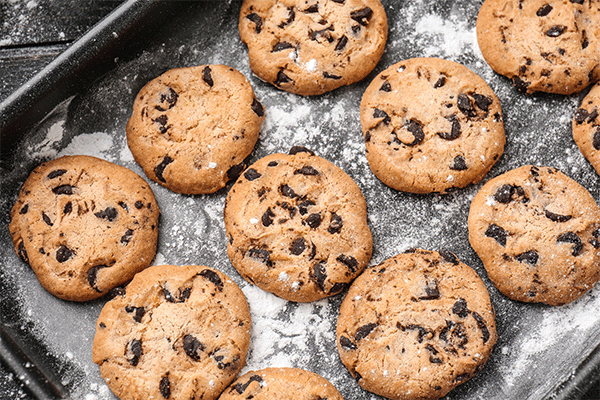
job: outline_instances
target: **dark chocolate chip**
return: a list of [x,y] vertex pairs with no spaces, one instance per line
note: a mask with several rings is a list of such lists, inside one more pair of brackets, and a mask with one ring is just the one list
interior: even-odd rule
[[530,86],[530,83],[523,80],[519,77],[517,76],[513,76],[512,80],[515,87],[519,92],[526,92],[528,87]]
[[[235,366],[239,360],[239,356],[235,356],[230,362],[224,362],[225,356],[221,355],[217,355],[213,357],[214,359],[217,363],[217,367],[222,370]],[[218,352],[219,350],[215,351]]]
[[584,3],[585,0],[570,0],[570,2],[576,4],[580,4],[580,5]]
[[442,139],[449,140],[453,140],[459,137],[461,133],[461,126],[459,121],[456,115],[452,115],[445,118],[451,123],[451,129],[449,133],[447,132],[438,132],[437,135],[439,135]]
[[146,313],[146,311],[144,307],[125,306],[125,310],[126,312],[131,314],[132,312],[134,321],[140,324],[143,318],[143,317]]
[[275,215],[271,209],[272,208],[268,208],[262,216],[261,219],[262,224],[266,227],[270,226],[273,222],[273,217],[274,219]]
[[63,263],[70,259],[74,254],[74,252],[65,245],[61,245],[57,251],[56,254],[56,260],[61,263]]
[[354,273],[358,270],[358,262],[354,257],[341,254],[335,259],[339,262],[343,264],[350,269],[351,272]]
[[424,286],[425,295],[419,297],[418,299],[421,300],[432,300],[439,299],[440,297],[440,293],[438,287],[437,281],[434,279],[432,280],[428,280],[426,283],[425,288]]
[[166,300],[171,303],[183,303],[190,297],[191,293],[191,288],[189,287],[183,288],[183,290],[179,287],[177,295],[174,296],[167,288],[165,284],[162,290]]
[[270,267],[272,266],[272,262],[270,259],[270,253],[268,250],[264,249],[255,248],[251,248],[246,252],[246,256],[254,259],[265,264]]
[[452,308],[452,313],[460,317],[460,318],[464,318],[468,316],[469,312],[466,300],[462,298],[459,298],[454,304]]
[[128,359],[129,363],[133,366],[137,366],[141,357],[143,354],[142,341],[137,339],[134,339],[129,342],[128,347],[132,355],[132,357]]
[[384,111],[380,109],[375,108],[373,112],[373,118],[379,119],[382,118],[382,122],[386,125],[390,125],[389,124],[391,121],[391,119],[388,114]]
[[431,353],[430,357],[429,359],[431,363],[441,364],[442,362],[442,360],[436,355],[439,353],[431,344],[427,344],[425,348]]
[[171,385],[168,377],[169,373],[167,372],[168,373],[164,376],[163,376],[160,382],[159,387],[161,395],[166,399],[169,399],[171,395]]
[[205,83],[211,87],[215,86],[214,85],[214,82],[212,78],[211,69],[209,66],[207,66],[203,69],[202,74],[202,78]]
[[505,204],[509,203],[512,199],[512,196],[515,192],[515,186],[514,186],[510,184],[505,184],[498,188],[498,189],[494,195],[494,200],[500,203]]
[[600,150],[600,126],[599,126],[594,133],[592,142],[594,149],[599,150]]
[[544,212],[546,217],[555,222],[564,222],[568,221],[573,217],[570,215],[562,215],[553,213],[546,209]]
[[164,93],[160,95],[160,102],[161,104],[165,102],[166,101],[168,105],[166,109],[161,106],[155,106],[156,109],[160,111],[165,111],[174,107],[177,102],[178,98],[178,94],[171,88],[169,86],[169,91],[166,95]]
[[71,185],[62,185],[52,189],[53,192],[58,195],[71,195],[75,192],[73,190],[75,187]]
[[494,239],[502,246],[506,246],[507,237],[509,236],[508,232],[499,226],[495,224],[491,223],[493,224],[490,224],[485,233],[486,236]]
[[445,261],[450,263],[454,265],[458,265],[459,264],[459,260],[457,256],[453,253],[447,250],[440,250],[439,253],[440,255]]
[[72,204],[71,202],[67,202],[64,207],[63,210],[63,215],[67,215],[67,214],[71,213],[72,209]]
[[245,17],[254,23],[255,23],[255,31],[258,35],[261,31],[262,25],[262,19],[259,15],[255,13],[252,13],[248,15]]
[[53,224],[49,216],[43,212],[42,213],[42,218],[45,223],[49,226],[53,226]]
[[306,243],[304,238],[296,238],[292,243],[290,247],[290,253],[294,255],[299,255],[303,253],[306,247]]
[[358,328],[355,334],[354,340],[357,342],[363,339],[369,335],[378,325],[377,323],[369,323]]
[[550,37],[557,37],[561,35],[566,31],[567,27],[562,25],[555,25],[546,31],[545,34]]
[[405,143],[398,139],[396,133],[393,134],[397,137],[394,140],[407,146],[414,146],[419,144],[423,141],[424,137],[424,133],[422,129],[422,123],[415,119],[411,119],[409,123],[404,126],[413,136],[414,140],[408,143]]
[[279,28],[283,28],[291,23],[295,20],[295,12],[293,8],[288,8],[289,13],[288,16],[287,20],[284,21],[278,25]]
[[468,169],[468,167],[465,160],[463,156],[459,155],[457,155],[454,159],[452,164],[448,167],[452,170],[462,171]]
[[368,21],[371,17],[373,13],[372,9],[368,7],[358,10],[352,11],[350,14],[351,19],[355,20],[358,23],[363,26],[367,26],[368,25]]
[[533,265],[537,264],[539,257],[538,252],[534,250],[530,250],[530,251],[525,252],[515,256],[516,260],[522,263],[527,263],[533,266]]
[[286,49],[294,48],[294,47],[291,43],[285,42],[279,42],[275,44],[272,50],[272,52],[277,52],[282,51]]
[[318,12],[318,4],[315,4],[311,5],[306,9],[303,11],[306,13],[314,13]]
[[340,336],[340,341],[339,339],[340,345],[344,350],[349,351],[355,350],[358,348],[357,347],[348,337],[344,336]]
[[310,272],[310,277],[317,285],[321,291],[325,292],[325,281],[327,278],[327,274],[325,262],[321,262],[314,265],[313,266]]
[[101,293],[103,292],[97,287],[97,275],[99,270],[104,268],[108,268],[108,266],[106,265],[98,265],[90,268],[87,273],[87,280],[89,284],[96,292]]
[[278,162],[276,161],[272,161],[268,163],[269,168],[270,167],[274,167],[278,165]]
[[473,311],[472,314],[476,321],[478,326],[482,332],[482,337],[484,345],[489,339],[490,337],[490,334],[486,324],[482,316],[475,311]]
[[300,174],[308,176],[312,176],[319,175],[319,172],[315,169],[313,167],[306,165],[308,166],[303,166],[303,167],[295,171],[294,170],[294,174]]
[[392,91],[391,84],[390,85],[389,81],[385,81],[382,85],[379,90],[385,92],[390,92]]
[[217,273],[209,269],[204,269],[198,274],[202,277],[208,280],[215,285],[218,290],[222,292],[224,285],[222,281]]
[[329,72],[324,71],[323,73],[323,77],[327,79],[332,79],[337,80],[342,79],[342,76],[337,75],[329,73]]
[[293,80],[289,77],[281,70],[280,70],[277,75],[276,79],[274,83],[276,86],[280,86],[283,84],[293,82]]
[[580,238],[576,233],[572,232],[568,232],[558,236],[557,241],[559,243],[573,243],[572,254],[573,256],[577,256],[582,252],[583,244]]
[[294,146],[289,150],[288,154],[291,155],[293,155],[304,152],[308,153],[312,156],[316,155],[315,154],[313,151],[303,146]]
[[540,7],[536,13],[536,14],[538,17],[542,17],[546,16],[552,11],[553,7],[550,4],[546,4],[541,7]]
[[143,208],[144,204],[142,201],[138,200],[139,201],[136,201],[134,205],[138,210],[142,208]]
[[27,213],[29,208],[29,204],[25,204],[21,209],[19,213],[20,214],[22,215]]
[[186,334],[183,338],[183,348],[186,354],[195,361],[199,361],[201,357],[199,353],[205,349],[205,347],[197,338],[190,334]]
[[294,191],[294,190],[290,188],[287,184],[285,184],[280,186],[280,191],[282,195],[290,198],[294,198],[299,197]]
[[463,373],[465,374],[461,374],[457,375],[454,379],[454,382],[463,382],[467,381],[470,377],[470,374],[468,373]]
[[[582,49],[586,49],[589,45],[589,40],[588,38],[585,30],[583,30],[582,33]],[[591,83],[592,79],[590,76],[590,81]],[[594,70],[590,71],[593,72],[593,71]]]
[[417,330],[418,332],[417,341],[421,344],[426,336],[431,337],[433,337],[433,332],[430,330],[426,328],[419,325],[414,324],[406,325],[406,329],[411,330]]
[[249,169],[245,171],[244,176],[248,181],[252,181],[257,179],[261,177],[262,175],[254,169],[253,168],[249,168]]
[[108,300],[110,300],[117,297],[118,296],[125,296],[126,294],[126,290],[125,286],[118,286],[120,287],[116,287],[110,290],[107,295]]
[[164,171],[167,166],[174,161],[171,157],[167,156],[164,156],[164,157],[160,164],[159,164],[154,168],[154,172],[157,179],[162,182],[165,183],[167,182],[163,176]]
[[108,220],[109,222],[113,222],[117,217],[118,213],[116,209],[112,207],[107,207],[106,209],[98,212],[94,214],[97,218]]
[[227,174],[228,179],[232,180],[237,178],[242,172],[246,167],[246,164],[247,163],[243,162],[241,163],[233,166],[228,169]]
[[298,209],[300,214],[302,215],[306,215],[308,212],[308,208],[311,206],[315,205],[315,202],[311,200],[304,200],[298,204]]
[[61,176],[67,172],[67,170],[63,169],[57,169],[59,170],[54,170],[49,173],[47,177],[47,179],[54,179],[60,176]]
[[474,98],[476,106],[481,110],[485,112],[489,112],[489,107],[493,102],[493,101],[491,97],[475,93],[474,93],[470,95]]
[[336,212],[331,212],[331,220],[328,228],[328,232],[331,234],[339,233],[342,229],[343,225],[342,217],[335,213]]
[[23,241],[20,241],[18,246],[17,247],[17,253],[18,257],[24,262],[29,264],[29,260],[28,255],[26,251],[25,246]]
[[252,103],[251,105],[251,109],[255,112],[257,116],[262,117],[264,116],[264,108],[262,104],[255,98],[254,98]]
[[313,213],[308,216],[305,220],[306,224],[308,224],[310,228],[315,229],[319,227],[321,223],[321,215],[318,213]]
[[262,383],[263,381],[262,377],[258,375],[251,375],[249,379],[245,384],[239,383],[235,384],[233,387],[240,395],[244,393],[248,386],[253,382],[257,382]]
[[120,241],[121,244],[126,245],[130,242],[133,235],[134,231],[130,229],[128,229],[121,238]]
[[335,51],[341,51],[346,47],[348,40],[348,38],[344,35],[339,38],[337,43],[335,47]]
[[477,114],[475,109],[474,108],[470,98],[465,94],[461,93],[458,97],[457,101],[457,105],[461,112],[469,118],[473,118],[477,117]]
[[434,87],[435,89],[443,87],[446,83],[446,76],[442,75],[436,82],[434,85]]

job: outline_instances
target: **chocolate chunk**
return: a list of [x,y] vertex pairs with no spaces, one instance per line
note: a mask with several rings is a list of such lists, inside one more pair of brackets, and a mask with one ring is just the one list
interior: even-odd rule
[[300,214],[303,215],[307,214],[308,212],[308,207],[313,206],[316,204],[314,201],[310,200],[303,200],[302,202],[298,204],[298,209]]
[[[220,355],[213,356],[214,359],[217,363],[217,367],[222,370],[235,366],[239,360],[239,356],[235,356],[230,362],[224,362],[225,356],[221,355]],[[218,349],[215,353],[219,351]]]
[[594,149],[599,150],[600,150],[600,127],[598,127],[593,136],[592,144],[593,144]]
[[430,357],[429,359],[431,363],[441,364],[442,362],[442,360],[436,355],[439,353],[431,344],[427,344],[425,348],[431,353]]
[[570,0],[570,2],[576,4],[580,4],[580,5],[584,3],[585,0]]
[[391,84],[390,85],[389,81],[385,81],[382,85],[379,90],[385,92],[390,92],[392,91]]
[[438,287],[437,282],[434,278],[433,280],[428,280],[424,288],[425,294],[424,296],[421,296],[417,299],[422,300],[432,300],[439,299],[440,297],[440,293]]
[[[589,45],[589,40],[588,38],[585,30],[583,30],[582,33],[582,49],[586,49]],[[590,82],[591,82],[593,78],[591,77],[589,78]],[[593,73],[593,70],[592,71]]]
[[49,226],[53,226],[53,224],[49,216],[43,212],[42,213],[42,218],[45,223]]
[[246,256],[254,259],[265,264],[269,267],[273,266],[272,265],[272,261],[270,259],[270,253],[268,250],[264,249],[255,248],[251,248],[246,252]]
[[417,342],[422,343],[425,337],[433,337],[433,332],[430,330],[419,325],[413,324],[409,324],[411,325],[406,326],[406,329],[411,330],[416,330],[418,331]]
[[67,202],[64,207],[63,210],[63,214],[65,215],[69,214],[72,210],[72,204],[71,202]]
[[253,382],[257,382],[262,383],[263,381],[262,377],[258,375],[251,375],[249,379],[245,384],[239,383],[235,384],[233,387],[240,395],[244,393],[248,386]]
[[144,307],[125,306],[125,311],[128,313],[132,313],[134,321],[138,323],[141,323],[143,317],[146,313],[146,311]]
[[459,298],[454,304],[452,308],[452,313],[458,316],[458,317],[463,318],[467,317],[469,313],[466,300],[462,298]]
[[161,395],[166,399],[169,399],[171,394],[171,387],[170,382],[168,377],[169,373],[167,372],[168,373],[164,376],[163,376],[160,382],[159,387]]
[[203,69],[202,74],[202,78],[205,83],[211,87],[215,86],[214,85],[214,82],[212,78],[211,70],[209,66],[207,66]]
[[241,163],[233,166],[228,169],[227,174],[228,179],[232,180],[237,178],[246,167],[247,164],[244,162]]
[[422,123],[415,119],[411,119],[409,123],[404,126],[409,132],[413,135],[414,139],[411,143],[405,143],[398,139],[396,134],[394,131],[393,133],[396,137],[394,140],[407,146],[414,146],[419,144],[423,141],[424,137],[424,133],[422,129]]
[[323,77],[328,79],[332,79],[337,80],[342,79],[342,76],[332,74],[328,72],[324,71],[323,73]]
[[60,176],[61,176],[67,172],[67,170],[63,169],[57,169],[59,170],[54,170],[49,173],[47,177],[47,179],[54,179]]
[[272,208],[268,208],[262,216],[261,219],[262,224],[266,227],[270,226],[273,222],[273,217],[274,219],[275,215],[271,209]]
[[468,169],[468,167],[465,160],[463,156],[459,155],[457,155],[454,159],[452,164],[448,167],[452,170],[462,171]]
[[224,285],[222,281],[217,273],[209,269],[204,269],[198,274],[202,277],[208,280],[215,285],[218,290],[222,292]]
[[477,117],[477,114],[475,109],[474,108],[470,98],[465,94],[461,93],[458,97],[457,101],[457,105],[460,110],[463,114],[469,118],[473,118]]
[[505,204],[509,203],[512,199],[512,196],[515,192],[515,186],[514,186],[510,184],[505,184],[498,188],[498,189],[494,195],[494,200],[500,203]]
[[280,86],[285,83],[289,83],[294,81],[286,75],[282,70],[280,70],[277,75],[276,79],[274,83],[276,86]]
[[301,146],[294,146],[289,150],[288,154],[290,155],[294,155],[299,153],[306,152],[310,154],[312,156],[316,155],[315,154],[313,151],[305,147]]
[[555,222],[564,222],[568,221],[573,217],[570,215],[562,215],[553,213],[548,210],[545,210],[545,216],[551,220]]
[[288,16],[287,20],[283,21],[282,23],[278,25],[279,28],[283,28],[291,23],[295,20],[295,12],[293,8],[288,8],[289,13]]
[[248,15],[245,17],[254,23],[255,23],[255,31],[258,35],[261,31],[262,25],[262,19],[259,15],[255,13],[252,13]]
[[358,267],[358,262],[354,257],[341,254],[335,259],[339,262],[343,264],[350,269],[351,272],[354,273],[357,271]]
[[530,251],[525,252],[515,256],[516,260],[522,263],[527,263],[533,266],[533,265],[537,264],[539,257],[538,252],[534,250],[530,250]]
[[73,190],[75,187],[71,185],[62,185],[52,189],[53,192],[58,195],[71,195],[75,192]]
[[358,349],[357,348],[357,347],[348,337],[344,336],[340,336],[340,341],[339,339],[340,345],[344,350],[350,351]]
[[113,222],[117,217],[118,213],[116,209],[112,207],[107,207],[105,210],[98,212],[94,214],[97,218],[108,220],[109,222]]
[[454,378],[454,382],[463,382],[467,381],[470,377],[471,375],[468,373],[463,373],[465,374],[460,374],[458,375]]
[[130,242],[133,235],[134,231],[130,229],[128,229],[121,238],[120,241],[121,244],[126,245]]
[[530,86],[530,83],[523,80],[519,77],[517,76],[513,76],[512,80],[515,87],[519,92],[526,92],[528,87]]
[[87,273],[87,280],[89,284],[93,289],[99,293],[103,293],[102,292],[97,286],[97,275],[99,270],[108,267],[107,265],[98,265],[90,268]]
[[489,107],[493,102],[492,98],[491,97],[475,93],[474,93],[470,95],[474,98],[476,106],[480,109],[485,112],[489,112]]
[[308,216],[305,220],[306,224],[307,224],[311,227],[309,228],[315,229],[319,227],[321,223],[321,215],[318,213],[313,213]]
[[272,52],[277,52],[282,51],[286,49],[294,48],[294,47],[291,43],[285,42],[279,42],[273,47]]
[[557,37],[561,35],[566,31],[567,27],[562,25],[555,25],[546,31],[545,34],[550,37]]
[[23,241],[20,241],[18,246],[17,247],[17,254],[20,259],[26,263],[29,263],[28,255],[26,251],[25,246]]
[[164,183],[166,183],[166,181],[164,177],[163,176],[164,171],[167,166],[174,161],[171,157],[167,156],[165,156],[161,162],[161,163],[157,165],[154,169],[154,171],[156,178],[160,181]]
[[574,119],[577,124],[581,124],[585,122],[589,115],[588,111],[582,108],[579,108],[576,112],[574,116]]
[[482,332],[482,337],[484,345],[489,339],[490,337],[490,334],[486,324],[482,316],[473,310],[472,314],[476,321],[478,326]]
[[318,4],[315,4],[311,5],[306,9],[303,11],[306,13],[314,13],[318,12]]
[[179,287],[178,292],[175,296],[167,289],[166,285],[164,285],[162,290],[166,300],[171,303],[179,304],[177,303],[183,303],[190,297],[191,293],[191,287],[180,288]]
[[65,245],[61,245],[57,251],[56,254],[56,260],[61,263],[63,263],[70,259],[74,254],[74,252]]
[[371,17],[373,13],[372,9],[368,7],[358,10],[352,11],[350,14],[351,19],[355,20],[358,23],[363,26],[367,26],[368,25],[368,21]]
[[[152,121],[159,123],[161,125],[165,126],[168,122],[168,118],[166,114],[162,114],[164,115],[161,115]],[[161,131],[161,133],[164,133],[162,130]]]
[[252,103],[251,105],[251,109],[255,112],[257,116],[262,117],[264,116],[264,108],[262,104],[255,98],[254,98]]
[[204,350],[205,346],[195,337],[187,333],[183,338],[183,348],[186,354],[195,361],[199,361],[201,357],[199,352]]
[[439,135],[442,139],[449,140],[453,140],[459,137],[461,133],[461,126],[459,121],[456,115],[452,115],[445,118],[451,123],[451,129],[449,133],[447,132],[438,132],[437,135]]
[[378,118],[383,118],[381,122],[388,126],[391,121],[391,119],[388,114],[384,111],[380,109],[375,108],[373,114],[373,118],[380,119]]
[[300,174],[308,176],[314,176],[319,175],[319,172],[315,169],[313,167],[306,165],[308,166],[303,166],[303,167],[295,171],[294,170],[294,174]]
[[21,209],[18,213],[22,215],[27,213],[29,208],[29,204],[25,204]]
[[348,38],[344,35],[339,38],[334,50],[337,51],[341,51],[346,47],[348,40]]
[[434,87],[435,89],[443,87],[446,83],[446,76],[442,75],[436,82],[434,85]]
[[306,247],[306,243],[304,238],[296,238],[292,243],[290,247],[290,253],[294,255],[299,255],[303,253]]
[[244,177],[249,181],[252,181],[257,179],[261,177],[262,175],[252,168],[250,168],[244,173]]
[[133,366],[137,366],[140,358],[143,354],[142,341],[137,339],[134,339],[129,342],[128,347],[132,355],[132,358],[128,359],[129,363]]
[[354,340],[357,342],[363,339],[369,335],[378,325],[377,323],[369,323],[358,328],[355,334]]
[[494,239],[502,246],[506,246],[507,236],[508,236],[508,232],[499,226],[495,224],[491,223],[493,224],[490,224],[485,233],[486,236]]
[[290,198],[294,198],[299,197],[294,191],[294,190],[290,188],[287,184],[283,184],[285,185],[281,185],[280,188],[279,188],[282,195]]
[[314,265],[313,266],[310,272],[310,277],[317,285],[321,291],[325,292],[325,280],[327,279],[327,275],[326,266],[325,262],[321,262]]
[[458,265],[459,264],[459,260],[457,256],[453,253],[447,250],[440,250],[439,253],[440,255],[445,261],[450,263],[454,265]]
[[553,7],[550,4],[546,4],[541,7],[540,7],[536,13],[536,14],[538,17],[542,17],[546,16],[552,11]]
[[573,244],[572,253],[573,256],[577,256],[581,253],[583,246],[582,242],[578,235],[573,232],[568,232],[558,236],[557,241],[559,244],[564,242]]
[[328,232],[331,234],[339,233],[342,229],[343,225],[342,217],[335,213],[336,212],[331,212],[331,219],[330,224],[328,228]]
[[166,94],[162,93],[160,96],[160,100],[159,100],[161,104],[165,102],[166,101],[168,105],[166,109],[159,105],[155,106],[155,110],[156,109],[160,111],[165,111],[174,107],[177,102],[178,98],[178,94],[171,88],[169,86],[169,92]]
[[270,167],[274,167],[278,165],[278,162],[276,161],[272,161],[268,163],[269,168]]

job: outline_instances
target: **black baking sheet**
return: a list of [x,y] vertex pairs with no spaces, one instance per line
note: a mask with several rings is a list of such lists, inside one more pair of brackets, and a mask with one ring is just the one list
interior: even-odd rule
[[[507,138],[505,153],[484,180],[524,164],[555,166],[585,186],[599,201],[598,176],[580,153],[571,136],[571,119],[585,92],[575,96],[525,95],[516,92],[508,80],[495,74],[483,60],[477,46],[474,26],[481,1],[421,1],[384,1],[390,25],[387,50],[374,72],[362,82],[321,96],[307,98],[282,92],[256,78],[248,68],[247,51],[236,31],[240,2],[126,2],[86,39],[74,45],[75,52],[34,78],[32,82],[0,105],[2,149],[0,188],[0,290],[2,301],[0,322],[16,344],[0,343],[13,356],[15,346],[27,348],[28,368],[57,383],[69,399],[114,399],[90,358],[96,320],[105,299],[81,304],[62,301],[42,290],[30,268],[16,257],[8,232],[9,212],[28,173],[41,162],[66,154],[89,154],[123,165],[145,177],[126,146],[125,127],[136,92],[148,81],[170,68],[207,64],[227,64],[241,71],[250,81],[267,114],[251,161],[275,152],[287,152],[292,145],[303,145],[337,164],[355,180],[365,195],[374,242],[373,265],[410,247],[450,250],[480,274],[490,291],[497,314],[499,340],[485,368],[478,375],[446,396],[450,399],[510,399],[577,398],[600,363],[600,288],[595,288],[574,303],[560,307],[519,303],[506,299],[492,286],[478,257],[468,244],[467,222],[469,203],[483,182],[447,195],[414,195],[391,190],[374,177],[367,164],[359,121],[359,101],[367,85],[378,72],[403,59],[422,56],[445,58],[465,64],[488,82],[502,102]],[[220,269],[234,279],[248,297],[253,317],[252,342],[246,370],[290,365],[315,371],[331,381],[346,399],[380,399],[360,388],[339,361],[335,344],[335,327],[341,296],[306,304],[289,303],[246,283],[232,267],[226,255],[226,237],[221,213],[229,186],[213,195],[187,196],[173,193],[150,181],[162,211],[158,251],[154,264],[200,264]]]

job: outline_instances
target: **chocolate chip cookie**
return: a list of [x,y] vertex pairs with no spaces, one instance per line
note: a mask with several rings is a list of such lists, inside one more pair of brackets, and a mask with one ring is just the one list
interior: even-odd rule
[[236,178],[247,166],[246,158],[250,155],[257,140],[262,122],[265,117],[265,109],[257,99],[249,82],[239,71],[224,65],[203,65],[169,70],[143,87],[135,99],[132,115],[126,126],[128,145],[135,159],[142,167],[146,175],[151,179],[175,192],[187,194],[213,193],[225,186],[228,181]]
[[32,172],[22,187],[19,197],[11,212],[10,232],[16,252],[21,259],[30,264],[42,286],[52,294],[65,300],[84,301],[101,297],[113,288],[127,282],[138,272],[150,265],[156,251],[159,211],[153,192],[145,180],[129,169],[92,156],[65,156],[40,165]]
[[345,172],[330,162],[301,147],[293,147],[289,154],[273,154],[260,159],[246,170],[232,187],[227,198],[224,212],[225,226],[229,240],[227,250],[232,264],[245,279],[263,289],[288,300],[306,302],[316,300],[339,293],[364,269],[370,259],[372,251],[372,237],[367,222],[366,202],[358,186]]
[[361,124],[366,146],[366,154],[371,170],[385,184],[395,189],[414,193],[447,192],[480,181],[503,153],[505,141],[502,113],[499,100],[484,80],[461,64],[436,58],[416,58],[403,61],[389,67],[374,79],[364,93],[360,106]]
[[390,399],[439,399],[460,384],[468,380],[481,369],[488,358],[497,339],[494,310],[486,287],[475,271],[463,263],[450,251],[435,252],[416,249],[412,249],[367,269],[354,281],[341,305],[337,326],[337,345],[341,360],[362,388]]
[[184,266],[161,265],[151,267],[138,274],[126,287],[124,291],[105,304],[98,318],[93,346],[93,361],[99,365],[101,374],[110,388],[121,400],[152,399],[188,400],[195,399],[214,400],[232,381],[245,364],[250,338],[251,318],[248,304],[245,297],[237,285],[220,271],[198,265]]
[[483,57],[496,72],[511,79],[514,85],[519,91],[530,93],[538,91],[561,94],[572,94],[580,91],[590,84],[600,79],[600,10],[596,2],[580,0],[486,0],[480,9],[477,21],[477,38]]
[[580,108],[575,113],[572,124],[573,137],[581,152],[584,156],[592,165],[598,174],[600,174],[600,118],[599,114],[600,104],[600,84],[596,84],[585,97],[582,101]]
[[284,399],[307,400],[324,399],[331,400],[343,400],[342,396],[332,384],[324,378],[310,371],[294,368],[268,368],[258,371],[251,371],[240,377],[224,391],[219,400],[251,399],[258,400],[277,400]]
[[268,0],[245,0],[242,5],[239,20],[239,29],[241,40],[248,46],[250,67],[259,78],[283,90],[302,95],[318,95],[361,80],[373,70],[383,53],[387,39],[388,30],[386,13],[379,0],[286,0],[282,1]]
[[527,302],[541,302],[552,305],[561,305],[573,301],[588,291],[600,279],[600,210],[590,193],[581,185],[554,168],[533,166],[524,166],[503,174],[487,182],[476,195],[471,204],[468,221],[470,243],[481,259],[491,280],[502,293],[512,299]]

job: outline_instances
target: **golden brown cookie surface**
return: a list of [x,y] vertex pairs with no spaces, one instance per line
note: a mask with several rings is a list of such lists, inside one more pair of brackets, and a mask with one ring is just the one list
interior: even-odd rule
[[585,97],[582,102],[580,107],[574,115],[572,125],[573,137],[581,152],[584,156],[592,165],[599,175],[600,173],[600,84],[596,84]]

